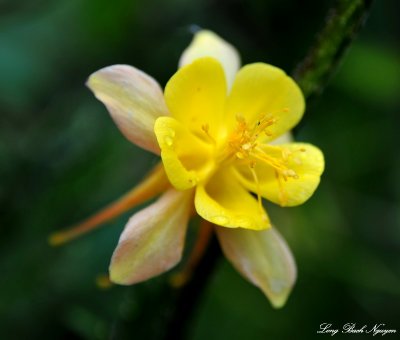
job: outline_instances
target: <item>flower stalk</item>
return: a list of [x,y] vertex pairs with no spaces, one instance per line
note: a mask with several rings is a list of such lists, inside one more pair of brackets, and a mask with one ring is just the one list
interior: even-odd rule
[[306,98],[317,95],[321,92],[340,63],[345,53],[363,26],[368,16],[373,0],[337,0],[335,4],[329,11],[326,17],[324,26],[316,38],[315,42],[309,49],[303,60],[299,63],[294,72],[293,77],[302,89],[303,93]]

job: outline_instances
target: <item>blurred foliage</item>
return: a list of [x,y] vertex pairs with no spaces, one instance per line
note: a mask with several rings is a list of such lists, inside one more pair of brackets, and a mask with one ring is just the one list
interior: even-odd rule
[[[133,287],[113,287],[104,291],[95,285],[96,276],[106,273],[110,256],[129,213],[95,232],[60,248],[50,248],[46,242],[49,233],[79,220],[125,192],[144,176],[157,159],[132,145],[123,138],[102,106],[84,86],[87,75],[101,67],[117,63],[132,64],[152,75],[164,85],[175,70],[180,53],[191,39],[190,26],[197,25],[212,29],[238,47],[244,63],[264,60],[290,72],[305,54],[323,24],[323,18],[332,1],[258,0],[245,1],[183,0],[160,1],[126,0],[13,1],[1,0],[0,5],[0,214],[1,218],[0,339],[160,339],[171,308],[169,304],[168,274]],[[286,306],[281,310],[272,309],[262,293],[241,278],[225,260],[220,260],[189,328],[187,339],[318,339],[316,332],[321,323],[330,322],[340,326],[347,321],[368,324],[383,323],[400,331],[400,209],[400,160],[397,141],[399,121],[400,59],[398,17],[399,1],[375,1],[367,26],[350,49],[340,68],[323,94],[309,103],[305,118],[295,132],[297,139],[312,142],[324,150],[327,165],[320,189],[306,205],[289,209],[267,206],[274,222],[286,237],[296,257],[299,270],[298,282]],[[187,252],[193,237],[190,233]]]

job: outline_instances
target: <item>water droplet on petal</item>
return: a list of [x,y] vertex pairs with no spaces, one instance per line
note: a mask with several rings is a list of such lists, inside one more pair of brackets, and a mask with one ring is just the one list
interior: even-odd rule
[[169,136],[167,136],[164,138],[164,142],[169,146],[172,146],[173,144],[173,138]]
[[214,216],[213,218],[213,222],[218,225],[226,225],[228,222],[229,221],[227,217],[223,216]]

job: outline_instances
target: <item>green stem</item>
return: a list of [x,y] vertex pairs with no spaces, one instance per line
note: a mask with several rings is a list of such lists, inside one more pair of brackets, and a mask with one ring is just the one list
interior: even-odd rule
[[320,93],[337,67],[347,49],[364,23],[368,15],[373,0],[337,0],[335,4],[330,10],[326,18],[325,25],[321,32],[317,36],[316,41],[309,50],[305,58],[299,64],[294,72],[294,77],[300,86],[306,98],[316,94]]

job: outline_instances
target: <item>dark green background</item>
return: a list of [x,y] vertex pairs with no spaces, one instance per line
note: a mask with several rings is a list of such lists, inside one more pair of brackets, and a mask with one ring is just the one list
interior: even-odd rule
[[[149,339],[162,337],[164,317],[172,306],[165,305],[168,274],[136,286],[100,290],[95,284],[96,275],[106,273],[110,257],[129,213],[100,229],[60,248],[50,248],[46,242],[48,234],[79,220],[116,198],[137,183],[158,159],[136,147],[123,138],[105,110],[84,85],[87,76],[101,67],[118,63],[131,64],[154,76],[163,86],[176,69],[178,58],[191,39],[190,26],[194,24],[213,30],[240,49],[243,63],[265,61],[291,72],[304,55],[322,26],[326,12],[333,1],[256,0],[248,1],[207,1],[59,0],[13,1],[1,0],[0,5],[0,270],[0,339]],[[357,322],[358,326],[380,323],[400,331],[400,216],[399,97],[400,93],[399,2],[394,0],[374,2],[369,20],[322,95],[310,102],[304,119],[295,131],[297,139],[317,144],[325,152],[326,168],[319,190],[304,206],[288,209],[267,206],[275,223],[285,236],[295,255],[299,271],[297,283],[286,307],[275,311],[260,292],[241,278],[224,259],[220,260],[189,326],[187,339],[320,339],[329,337],[315,334],[321,323],[329,322],[340,328],[345,322]],[[360,339],[364,336],[337,336],[333,339]]]

